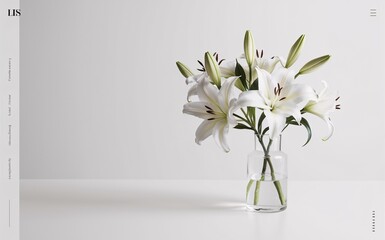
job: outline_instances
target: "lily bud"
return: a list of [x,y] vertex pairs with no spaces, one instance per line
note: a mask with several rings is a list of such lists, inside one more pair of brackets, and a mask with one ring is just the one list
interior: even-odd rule
[[207,73],[215,85],[216,85],[219,89],[221,85],[221,77],[219,68],[217,63],[212,55],[208,52],[206,52],[205,55],[204,60],[205,58],[205,69]]
[[247,62],[249,66],[252,66],[254,62],[255,58],[255,53],[254,40],[252,34],[250,30],[247,30],[245,34],[244,41],[244,51],[246,59]]
[[312,60],[306,63],[299,71],[296,76],[309,73],[315,70],[321,66],[329,60],[331,56],[329,55],[326,55],[319,57]]
[[285,68],[289,68],[290,67],[294,64],[298,57],[302,48],[302,47],[305,37],[306,36],[302,34],[296,41],[291,48],[287,58],[287,62],[286,63]]
[[190,69],[182,63],[178,61],[177,60],[176,64],[180,72],[183,76],[187,78],[194,75]]

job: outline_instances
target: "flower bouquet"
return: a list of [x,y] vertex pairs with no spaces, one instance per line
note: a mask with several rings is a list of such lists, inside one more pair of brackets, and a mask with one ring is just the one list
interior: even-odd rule
[[226,138],[230,128],[250,130],[254,133],[256,142],[260,149],[249,155],[248,164],[248,175],[249,181],[246,188],[247,208],[264,212],[283,211],[287,205],[287,158],[280,148],[281,133],[289,126],[304,126],[308,134],[305,145],[310,141],[312,134],[310,125],[306,118],[306,114],[312,114],[324,120],[328,128],[328,133],[322,140],[328,140],[333,135],[334,127],[330,119],[330,114],[341,106],[337,103],[339,97],[328,90],[326,81],[323,81],[324,89],[318,93],[309,85],[300,81],[298,77],[310,73],[318,68],[330,59],[330,55],[325,55],[314,59],[308,62],[297,71],[290,69],[296,61],[300,53],[306,36],[301,35],[292,46],[286,59],[278,56],[264,57],[264,51],[255,49],[253,37],[250,31],[246,31],[244,39],[244,53],[237,59],[229,61],[219,58],[219,54],[206,52],[204,56],[204,62],[198,61],[200,66],[198,74],[192,72],[187,66],[180,62],[176,63],[179,70],[186,79],[186,84],[191,85],[188,91],[187,101],[182,112],[204,119],[195,132],[195,141],[198,145],[207,138],[212,135],[216,143],[226,152],[231,151]]

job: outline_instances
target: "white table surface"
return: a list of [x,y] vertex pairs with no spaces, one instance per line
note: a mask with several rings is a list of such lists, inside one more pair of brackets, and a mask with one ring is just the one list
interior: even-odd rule
[[[384,229],[385,205],[385,182],[317,182],[313,181],[305,182],[289,181],[288,209],[280,213],[264,214],[246,211],[244,205],[246,181],[182,180],[21,180],[20,234],[22,240],[55,240],[144,239],[214,239],[254,239],[282,239],[305,240],[343,239],[356,240],[385,239]],[[375,211],[375,232],[372,231],[372,211]]]

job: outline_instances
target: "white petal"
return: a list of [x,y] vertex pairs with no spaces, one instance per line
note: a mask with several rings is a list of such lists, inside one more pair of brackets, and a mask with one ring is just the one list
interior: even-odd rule
[[187,78],[186,79],[186,84],[194,83],[198,83],[199,82],[203,80],[201,79],[208,78],[208,76],[206,72],[202,72],[204,73],[200,73],[193,76],[191,76]]
[[272,58],[258,58],[256,59],[257,65],[260,69],[263,69],[270,73],[273,71],[277,63],[280,62],[280,59],[276,57]]
[[304,110],[307,112],[311,113],[321,118],[323,118],[328,115],[335,110],[336,102],[335,100],[337,96],[328,94],[323,94],[321,98],[320,96],[318,99],[314,101],[310,101],[306,106]]
[[283,87],[287,84],[285,83],[292,83],[293,79],[294,81],[295,72],[286,68],[280,68],[276,70],[272,73],[272,78],[276,80],[280,85],[282,87]]
[[235,70],[236,62],[234,61],[223,61],[219,67],[221,75],[221,76],[226,78],[230,77],[235,76]]
[[222,85],[218,95],[218,101],[222,111],[227,111],[229,107],[229,103],[230,101],[233,97],[235,88],[234,85],[238,77],[231,77],[227,79],[222,79],[222,81],[223,85]]
[[194,78],[194,76],[191,76],[187,78],[186,79],[185,81],[186,85],[196,82]]
[[301,117],[301,112],[300,112],[302,108],[298,107],[298,105],[294,104],[295,103],[282,101],[281,100],[280,104],[275,106],[273,111],[274,113],[282,115],[284,117],[286,117],[293,116],[298,123],[300,122],[302,115]]
[[203,79],[208,77],[207,73],[205,72],[203,73],[202,73],[188,77],[187,79],[186,77],[186,84],[194,83],[198,83],[199,82]]
[[198,83],[204,79],[204,78],[208,78],[208,74],[205,72],[201,74],[196,77],[196,82],[198,82]]
[[322,98],[323,94],[324,95],[328,88],[328,85],[326,81],[322,81],[322,82],[324,86],[324,87],[321,91],[319,95],[319,98]]
[[188,91],[187,97],[187,101],[190,102],[190,98],[193,96],[197,95],[197,90],[198,84],[196,84],[192,86]]
[[276,86],[277,88],[277,82],[271,77],[270,73],[269,73],[266,71],[265,70],[256,68],[257,73],[258,77],[258,89],[260,93],[260,94],[264,99],[266,103],[271,100],[275,98],[274,89]]
[[326,117],[322,119],[326,122],[326,123],[328,127],[329,132],[327,136],[323,137],[322,140],[325,141],[327,140],[333,135],[334,131],[334,126],[331,121],[329,117]]
[[[294,103],[295,104],[299,104],[304,102],[309,102],[310,100],[314,100],[315,94],[314,96],[314,91],[310,86],[303,84],[286,84],[282,89],[280,97],[285,97],[285,101]],[[302,107],[305,104],[301,104]]]
[[333,94],[329,91],[327,91],[327,83],[323,80],[324,88],[315,100],[310,101],[305,107],[305,111],[313,114],[323,119],[325,117],[335,110],[337,94]]
[[214,125],[215,127],[216,121],[210,120],[204,120],[199,126],[196,131],[195,136],[196,136],[195,141],[196,143],[200,145],[202,141],[203,141],[212,134],[213,129]]
[[235,110],[236,112],[236,105],[237,99],[232,99],[229,104],[229,110],[227,116],[227,121],[229,125],[230,123],[230,126],[233,126],[237,124],[237,120],[235,118],[233,114]]
[[208,109],[209,110],[206,106],[212,108],[212,106],[210,103],[200,102],[188,102],[190,103],[186,103],[183,107],[183,113],[195,116],[199,118],[206,119],[212,118],[214,115],[207,113]]
[[240,95],[235,105],[235,109],[233,110],[234,112],[239,109],[246,106],[255,107],[263,109],[270,109],[270,108],[265,102],[263,98],[258,90],[248,90],[250,91],[242,92]]
[[281,114],[277,114],[272,112],[268,110],[265,110],[264,112],[266,116],[267,122],[268,120],[269,132],[268,130],[270,139],[274,140],[275,139],[280,135],[282,131],[285,126],[286,121],[286,117],[282,116]]
[[305,111],[313,114],[321,118],[322,118],[327,115],[328,115],[335,110],[335,100],[334,98],[332,99],[322,99],[317,102],[313,102],[307,106],[305,107]]
[[229,126],[224,119],[220,121],[217,121],[217,122],[214,127],[212,132],[214,139],[218,146],[220,146],[225,152],[229,152],[230,150],[230,149],[227,142],[227,135],[229,130]]
[[207,78],[203,78],[201,82],[199,82],[197,89],[197,94],[201,102],[209,102],[214,105],[218,105],[217,97],[219,92],[218,88],[211,84]]
[[286,64],[286,60],[287,62],[286,58],[285,58],[281,56],[275,56],[274,58],[280,59],[279,60],[279,61],[282,67],[284,67]]

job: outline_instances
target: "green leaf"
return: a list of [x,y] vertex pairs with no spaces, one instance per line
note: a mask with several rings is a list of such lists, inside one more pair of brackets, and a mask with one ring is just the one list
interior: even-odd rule
[[182,63],[178,61],[177,60],[176,64],[180,72],[183,76],[187,78],[194,75],[190,69],[185,65]]
[[247,107],[247,113],[253,124],[255,125],[255,107]]
[[[295,120],[293,116],[289,116],[291,117],[287,117],[286,120],[286,124],[292,124],[290,122],[294,121]],[[296,122],[295,121],[295,123],[296,123]]]
[[303,146],[307,145],[311,139],[312,135],[312,131],[310,126],[308,122],[305,118],[302,118],[301,121],[301,125],[303,125],[306,129],[308,133],[308,137],[307,140]]
[[233,128],[238,129],[247,129],[254,130],[252,128],[244,124],[240,123],[239,123]]
[[331,56],[329,55],[325,55],[320,57],[319,57],[312,60],[306,63],[299,71],[296,75],[296,77],[299,75],[301,75],[309,73],[315,70],[321,66],[329,60]]
[[296,41],[291,48],[288,55],[287,60],[285,67],[285,68],[289,68],[290,67],[294,64],[298,57],[302,48],[303,43],[305,38],[305,36],[303,33]]
[[265,118],[266,117],[264,113],[262,113],[259,119],[258,124],[258,132],[261,133],[262,129],[262,125],[263,121]]
[[288,118],[287,119],[286,123],[292,125],[300,126],[304,126],[306,128],[308,135],[307,140],[303,146],[307,145],[311,139],[312,137],[312,131],[310,126],[308,122],[305,118],[302,117],[300,124],[297,123],[292,116]]
[[253,81],[251,87],[250,85],[250,90],[258,90],[259,89],[258,82],[258,78]]
[[235,74],[236,76],[240,76],[239,78],[245,90],[247,89],[247,84],[245,71],[244,71],[243,67],[239,64],[237,60],[236,61]]
[[266,133],[269,129],[269,127],[266,127],[263,131],[261,135],[262,135],[262,136],[266,134]]

